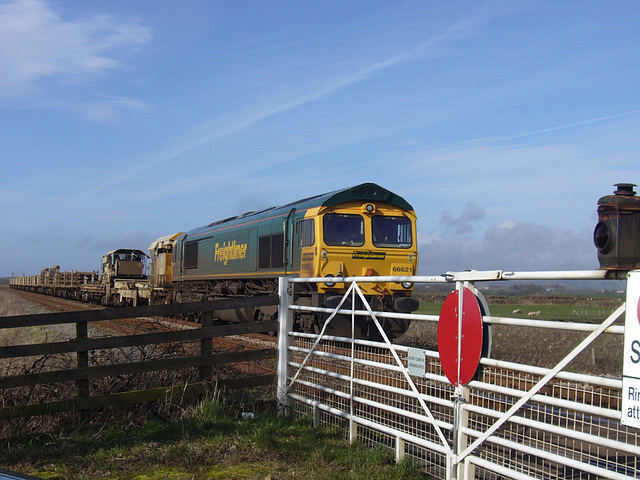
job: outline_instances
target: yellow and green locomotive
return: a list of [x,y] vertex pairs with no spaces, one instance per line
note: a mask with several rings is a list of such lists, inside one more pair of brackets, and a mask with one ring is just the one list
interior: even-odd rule
[[[408,276],[416,274],[418,257],[416,237],[416,216],[410,204],[401,197],[373,183],[364,184],[312,197],[289,204],[222,220],[182,234],[173,239],[172,264],[172,296],[174,302],[187,302],[226,296],[247,296],[277,293],[279,276],[328,278],[324,283],[312,284],[296,293],[300,303],[315,306],[335,307],[347,287],[339,281],[339,277],[356,276]],[[412,283],[362,283],[361,289],[374,309],[409,313],[417,309],[418,302],[411,297]],[[236,322],[264,321],[274,319],[277,313],[275,308],[260,307],[215,313],[222,320]],[[296,317],[297,327],[304,331],[317,331],[323,316],[307,314]],[[385,319],[385,330],[393,337],[404,333],[409,323],[405,320]],[[350,323],[331,322],[335,325],[330,334],[350,334]],[[359,322],[360,336],[371,336],[370,325],[363,319]]]

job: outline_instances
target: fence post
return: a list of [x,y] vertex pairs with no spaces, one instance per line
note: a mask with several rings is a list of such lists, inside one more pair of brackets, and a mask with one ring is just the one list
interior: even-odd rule
[[[88,399],[90,395],[89,379],[85,378],[86,379],[81,379],[76,382],[78,390],[78,399],[81,404],[83,399]],[[79,341],[88,339],[88,323],[85,321],[76,322],[76,340]],[[89,364],[89,356],[88,351],[77,351],[77,369],[83,369],[88,368]],[[83,423],[89,418],[89,410],[80,408],[80,422]]]
[[[208,337],[201,340],[201,355],[203,356],[212,354],[212,338]],[[205,381],[211,378],[212,372],[212,365],[202,365],[200,369],[199,375],[200,381]],[[208,311],[203,314],[201,322],[201,328],[210,328],[213,324],[213,311]]]
[[396,437],[395,442],[395,460],[397,463],[401,462],[404,458],[405,457],[405,453],[406,441],[400,437]]
[[287,395],[288,365],[290,357],[289,351],[290,341],[289,333],[293,327],[293,312],[288,308],[293,302],[293,294],[294,286],[287,277],[279,277],[279,304],[278,311],[279,323],[278,346],[277,385],[277,401],[280,413],[282,415],[288,416],[290,413],[290,403]]
[[353,420],[353,415],[351,415],[349,419],[349,443],[353,443],[357,440],[358,436],[358,427],[357,423]]

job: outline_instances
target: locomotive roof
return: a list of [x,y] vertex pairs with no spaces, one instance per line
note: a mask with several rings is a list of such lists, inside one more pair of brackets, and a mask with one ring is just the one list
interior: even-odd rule
[[171,234],[163,236],[152,242],[148,248],[149,251],[151,251],[158,247],[159,245],[166,244],[171,245],[172,241],[180,235],[182,234],[182,232],[178,232],[180,233]]
[[262,210],[249,212],[212,223],[185,233],[192,235],[206,230],[213,231],[218,229],[214,227],[226,228],[235,224],[250,221],[258,221],[265,218],[288,214],[294,208],[298,211],[321,207],[328,207],[339,204],[352,201],[378,202],[392,205],[405,210],[413,211],[413,207],[402,197],[374,183],[364,183],[359,185],[309,197],[282,206],[272,207]]
[[107,253],[106,255],[115,254],[121,254],[119,253],[129,254],[133,253],[139,255],[143,255],[148,257],[148,256],[144,251],[137,249],[130,249],[122,248],[124,249],[119,249],[113,250]]

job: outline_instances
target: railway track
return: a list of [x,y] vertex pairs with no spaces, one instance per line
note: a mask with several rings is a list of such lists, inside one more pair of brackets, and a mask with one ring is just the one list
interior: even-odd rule
[[[161,317],[141,317],[97,322],[93,327],[98,330],[98,334],[113,335],[137,335],[145,333],[155,333],[197,328],[198,324],[180,319]],[[213,348],[214,352],[223,352],[246,351],[268,348],[274,348],[276,343],[275,337],[259,334],[249,334],[227,337],[220,337],[212,339]],[[63,298],[55,297],[19,290],[10,290],[23,299],[41,306],[53,313],[104,309],[108,307]],[[255,362],[244,362],[229,365],[240,373],[257,374],[268,374],[275,373],[275,367],[260,365]],[[185,350],[194,355],[198,353],[200,347],[194,343],[184,345]]]
[[[99,328],[106,330],[110,334],[131,335],[172,331],[184,329],[196,328],[195,323],[179,319],[160,317],[144,317],[100,322]],[[227,337],[214,338],[212,342],[214,352],[248,351],[275,347],[275,337],[264,334],[249,334]],[[43,295],[29,292],[13,290],[15,294],[55,312],[88,310],[107,308],[102,306],[89,304],[73,300]],[[233,364],[234,368],[244,373],[263,374],[276,372],[274,367],[248,363]],[[595,397],[589,402],[598,405],[606,405],[617,409],[619,398],[610,398],[610,392],[605,393],[595,390],[588,395]],[[553,389],[553,383],[541,392],[563,400],[575,400],[576,392],[566,388]],[[350,349],[338,346],[326,347],[321,349],[328,353],[336,354],[347,357],[351,354]],[[506,387],[513,387],[508,380],[498,377],[493,377],[493,383]],[[199,346],[193,343],[184,347],[194,355]],[[348,374],[348,368],[345,367],[343,374]]]
[[52,313],[57,312],[73,311],[94,310],[104,309],[105,307],[98,305],[80,302],[73,300],[34,293],[20,290],[10,289],[9,291],[23,299],[41,306],[51,311]]
[[[111,334],[130,335],[173,331],[184,329],[196,328],[196,324],[181,319],[161,317],[143,317],[100,322],[99,327],[106,330]],[[234,336],[214,338],[212,342],[214,351],[219,352],[248,351],[266,348],[274,348],[276,343],[275,337],[265,334],[247,334]],[[10,290],[21,297],[55,312],[76,311],[108,308],[103,306],[29,292],[16,290]],[[553,388],[554,381],[540,393],[564,400],[584,400],[584,398],[575,398],[580,395],[569,388]],[[619,408],[619,398],[611,398],[611,393],[595,391],[588,393],[590,402],[596,405]],[[233,364],[241,371],[255,373],[274,373],[276,368],[248,364]],[[351,355],[350,349],[338,346],[325,346],[321,348],[327,353],[337,354],[346,357]],[[508,379],[492,376],[492,383],[505,387],[514,387]],[[200,346],[193,344],[184,348],[193,349],[192,354]],[[348,368],[340,373],[347,374]]]

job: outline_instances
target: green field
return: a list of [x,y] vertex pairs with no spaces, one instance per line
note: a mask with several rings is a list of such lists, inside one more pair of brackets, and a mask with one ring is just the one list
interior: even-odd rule
[[[540,315],[533,317],[548,320],[569,320],[579,322],[593,322],[607,318],[616,308],[610,307],[600,307],[586,303],[582,305],[563,305],[533,304],[517,303],[491,304],[491,297],[487,298],[490,315],[498,317],[527,318],[531,318],[527,313],[540,311]],[[442,306],[442,302],[429,302],[421,301],[419,310],[414,313],[439,315]],[[521,313],[512,313],[519,309]]]

